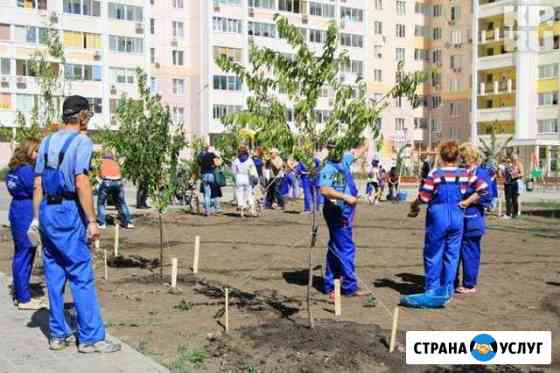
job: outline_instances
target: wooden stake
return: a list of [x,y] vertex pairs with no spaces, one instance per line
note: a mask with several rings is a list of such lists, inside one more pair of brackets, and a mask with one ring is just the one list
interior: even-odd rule
[[119,231],[120,225],[118,221],[116,221],[115,224],[114,243],[114,255],[116,258],[119,254]]
[[198,273],[199,258],[200,242],[200,236],[196,236],[195,239],[194,253],[193,260],[193,273],[196,274]]
[[389,350],[390,354],[394,351],[396,340],[396,336],[398,325],[399,311],[399,307],[395,307],[393,315],[393,319],[391,335]]
[[334,298],[335,312],[335,316],[341,316],[342,311],[341,310],[341,283],[340,279],[335,279],[334,282]]
[[104,278],[107,282],[108,278],[108,271],[107,254],[107,250],[105,247],[104,252]]
[[175,289],[177,285],[177,281],[178,263],[178,259],[176,258],[172,258],[171,262],[172,262],[171,282],[171,286],[174,290]]
[[97,254],[98,250],[99,252],[100,246],[100,240],[98,239],[99,240],[95,240],[94,244],[95,254]]
[[227,334],[229,331],[229,288],[225,288],[225,333]]

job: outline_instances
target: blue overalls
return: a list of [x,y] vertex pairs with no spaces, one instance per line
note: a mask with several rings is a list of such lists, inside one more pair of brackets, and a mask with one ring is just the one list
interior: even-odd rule
[[[488,192],[480,197],[480,201],[476,204],[472,205],[465,209],[464,230],[461,247],[460,258],[460,265],[462,262],[463,270],[462,286],[468,288],[473,288],[476,286],[480,263],[480,249],[481,239],[485,232],[485,219],[484,208],[490,206],[494,197],[493,193],[490,187]],[[479,167],[470,170],[480,179],[485,181],[491,187],[492,180],[488,169]],[[466,198],[475,193],[474,188],[469,187],[466,194]]]
[[[326,198],[323,210],[323,214],[329,230],[330,239],[328,245],[324,283],[324,291],[328,294],[334,290],[334,278],[342,278],[341,293],[349,295],[355,293],[358,289],[358,281],[356,276],[355,259],[356,248],[352,238],[352,228],[355,215],[355,206],[349,205],[345,202],[340,200],[332,201]],[[357,197],[358,191],[349,168],[353,160],[353,155],[348,153],[343,156],[342,162],[328,162],[320,172],[320,186],[332,188],[337,191]]]
[[452,299],[464,227],[464,212],[458,205],[463,199],[469,184],[469,178],[465,169],[454,167],[434,169],[424,181],[419,193],[420,200],[429,204],[427,211],[425,229],[425,244],[423,253],[425,273],[425,293],[405,296],[401,298],[401,304],[406,306],[422,308],[434,308],[443,307]]
[[7,188],[12,198],[9,211],[9,221],[15,248],[12,266],[14,297],[18,303],[28,303],[31,299],[31,293],[29,287],[30,278],[36,251],[28,237],[27,232],[33,219],[33,205],[32,200],[33,196],[34,176],[33,167],[28,164],[23,164],[10,171],[6,177],[6,182]]
[[317,170],[317,174],[314,179],[313,182],[313,192],[316,199],[316,205],[317,211],[319,211],[321,206],[324,204],[324,198],[322,194],[320,192],[321,183],[319,170],[321,169],[321,162],[318,158],[314,158],[313,161],[314,161],[315,169]]
[[64,339],[71,335],[72,331],[66,322],[64,314],[64,292],[66,281],[69,281],[76,310],[79,330],[78,337],[79,343],[89,344],[105,340],[105,331],[95,290],[94,273],[91,261],[91,255],[87,240],[87,223],[76,194],[75,177],[89,172],[93,144],[89,138],[74,131],[61,130],[46,138],[40,146],[35,175],[43,177],[43,187],[45,192],[45,179],[49,171],[60,170],[64,177],[62,198],[55,198],[45,193],[40,206],[39,218],[43,249],[44,270],[47,283],[50,306],[49,315],[50,338]]
[[313,207],[313,191],[312,187],[311,182],[308,175],[308,171],[304,164],[300,161],[296,167],[296,171],[298,174],[300,179],[300,183],[303,190],[304,200],[304,212],[311,212]]

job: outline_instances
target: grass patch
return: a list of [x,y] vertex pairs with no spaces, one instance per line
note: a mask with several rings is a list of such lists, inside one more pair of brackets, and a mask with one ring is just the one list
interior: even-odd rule
[[198,348],[194,347],[180,346],[177,351],[177,358],[167,366],[174,373],[191,373],[192,368],[199,369],[203,367],[206,361],[209,357],[209,355],[205,348]]
[[248,362],[244,362],[241,366],[242,372],[245,373],[259,373],[259,371],[252,363]]
[[190,302],[186,302],[183,298],[180,303],[174,306],[173,308],[182,311],[188,311],[192,310],[193,306],[194,305]]
[[374,307],[377,305],[377,301],[374,295],[369,295],[364,299],[363,304],[363,306],[366,307]]

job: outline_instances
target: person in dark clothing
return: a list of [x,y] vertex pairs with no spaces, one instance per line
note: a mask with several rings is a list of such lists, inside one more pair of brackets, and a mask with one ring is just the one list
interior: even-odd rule
[[198,159],[200,167],[200,171],[202,179],[202,188],[204,196],[204,200],[203,204],[204,208],[204,215],[207,216],[214,213],[219,212],[220,208],[219,203],[219,199],[221,196],[221,189],[216,185],[214,172],[216,168],[221,165],[221,160],[215,152],[214,147],[208,146],[206,151],[201,154]]
[[272,149],[270,158],[267,162],[267,166],[271,172],[270,178],[267,183],[267,189],[266,202],[265,207],[271,209],[275,201],[279,208],[284,209],[284,199],[281,193],[281,188],[284,177],[284,162],[279,155],[279,151],[276,149]]
[[257,174],[262,185],[263,183],[264,185],[264,178],[263,169],[264,165],[263,156],[263,152],[262,148],[259,144],[255,149],[255,150],[254,154],[252,158],[256,168],[257,172]]
[[398,196],[397,196],[399,185],[399,181],[400,177],[398,174],[397,169],[394,165],[390,170],[387,175],[387,183],[389,187],[389,193],[387,197],[387,200],[393,201],[397,200]]
[[147,203],[147,197],[148,199],[147,191],[143,182],[139,182],[136,197],[136,208],[141,209],[148,209],[149,207]]
[[522,178],[523,174],[522,167],[516,158],[511,157],[506,159],[506,164],[503,171],[504,187],[506,202],[506,212],[505,219],[516,218],[519,213],[519,205],[518,201],[519,193],[519,186],[518,181]]

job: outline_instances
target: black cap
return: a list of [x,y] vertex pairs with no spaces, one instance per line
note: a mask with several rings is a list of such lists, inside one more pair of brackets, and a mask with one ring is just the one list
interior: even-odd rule
[[67,97],[64,101],[63,106],[63,117],[68,117],[78,113],[84,110],[90,110],[90,103],[85,97],[77,95]]

